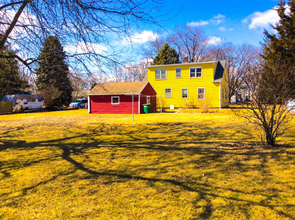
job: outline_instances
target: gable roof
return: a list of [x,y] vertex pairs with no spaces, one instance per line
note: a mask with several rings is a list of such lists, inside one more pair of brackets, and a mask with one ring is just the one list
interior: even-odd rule
[[102,95],[121,94],[132,94],[132,93],[136,94],[140,94],[144,87],[147,85],[148,81],[138,81],[134,82],[120,82],[114,83],[116,82],[110,83],[100,83],[93,88],[88,94],[91,95]]
[[224,68],[220,61],[218,61],[216,69],[214,76],[214,81],[219,80],[217,79],[221,79],[223,78]]

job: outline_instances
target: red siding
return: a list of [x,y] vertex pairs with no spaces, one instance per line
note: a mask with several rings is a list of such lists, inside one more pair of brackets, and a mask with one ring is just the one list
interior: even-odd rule
[[151,108],[151,112],[154,113],[156,112],[156,93],[150,84],[148,83],[146,87],[143,90],[140,95],[140,103],[141,107],[140,112],[143,113],[144,113],[143,108],[143,104],[146,104],[147,102],[147,98],[145,97],[150,96]]
[[[90,96],[90,113],[107,114],[132,114],[132,95],[97,95],[93,96]],[[138,96],[134,94],[134,114],[138,114]],[[114,96],[119,96],[120,98],[120,104],[112,104],[111,101],[111,97]]]

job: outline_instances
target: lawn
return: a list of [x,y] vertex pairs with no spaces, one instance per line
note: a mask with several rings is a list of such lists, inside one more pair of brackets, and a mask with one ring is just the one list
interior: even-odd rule
[[214,113],[172,113],[136,115],[133,123],[131,115],[89,115],[85,109],[68,111],[22,114],[0,115],[0,219],[295,219],[295,128],[290,129],[278,142],[279,146],[272,148],[259,144],[259,131],[236,116],[229,110],[224,110]]

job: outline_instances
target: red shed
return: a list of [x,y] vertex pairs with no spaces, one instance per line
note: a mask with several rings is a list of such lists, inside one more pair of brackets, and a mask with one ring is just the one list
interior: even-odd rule
[[139,81],[135,82],[130,82],[108,83],[101,83],[95,86],[90,92],[88,98],[88,113],[109,114],[132,114],[132,108],[135,114],[143,113],[143,104],[151,103],[151,111],[152,113],[156,112],[156,92],[148,81]]

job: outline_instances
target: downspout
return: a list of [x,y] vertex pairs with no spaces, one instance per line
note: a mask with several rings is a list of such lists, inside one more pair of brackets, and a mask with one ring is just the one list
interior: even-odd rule
[[90,96],[88,94],[88,115],[90,112]]
[[222,101],[221,96],[221,91],[222,93],[221,88],[221,82],[219,82],[219,91],[220,89],[219,93],[219,97],[220,103],[219,110],[221,110]]
[[132,93],[132,121],[134,121],[134,93]]
[[138,114],[140,114],[140,93],[138,96]]

